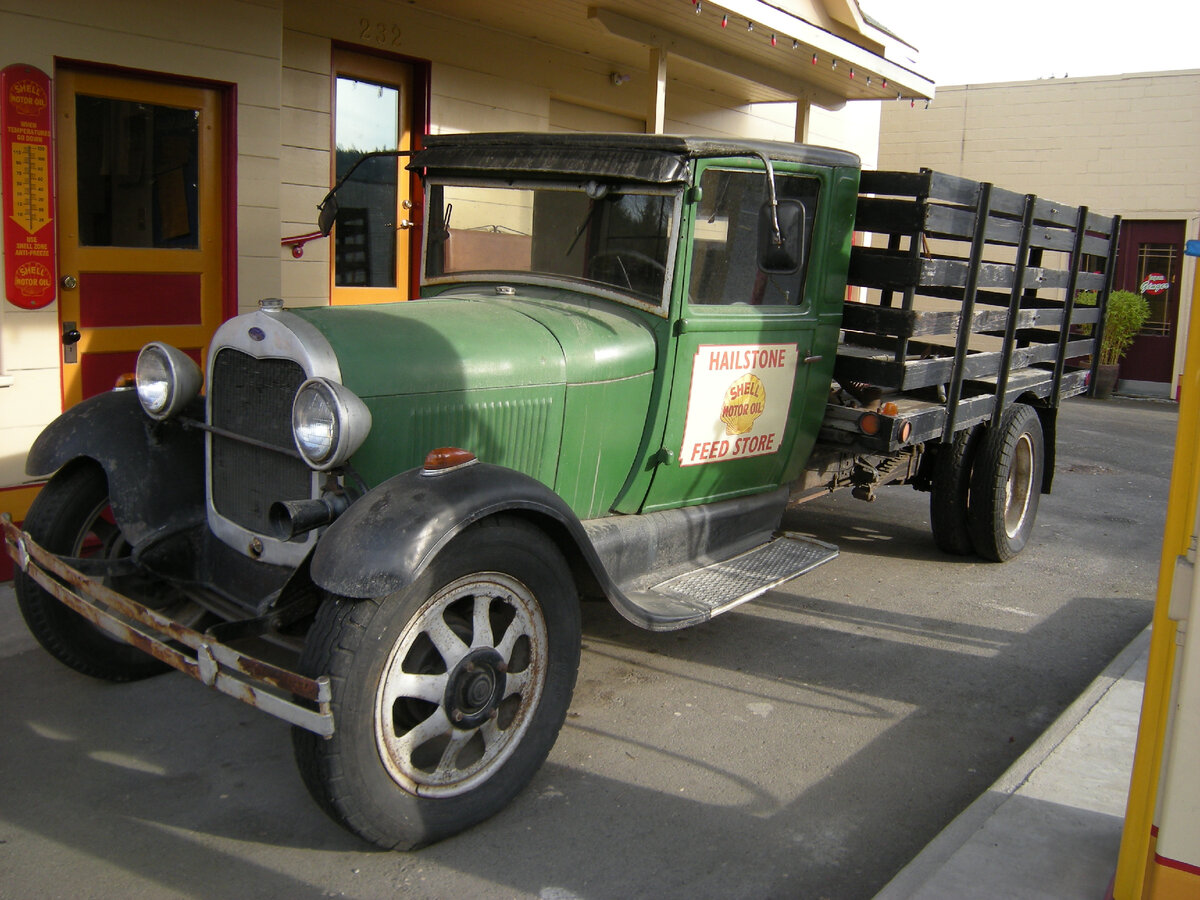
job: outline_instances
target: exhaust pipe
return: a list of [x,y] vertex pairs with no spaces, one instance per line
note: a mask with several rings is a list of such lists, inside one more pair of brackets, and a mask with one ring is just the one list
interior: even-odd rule
[[313,530],[329,524],[348,508],[349,501],[345,493],[325,493],[317,499],[290,501],[278,501],[272,504],[268,512],[269,522],[274,538],[283,541],[292,541]]

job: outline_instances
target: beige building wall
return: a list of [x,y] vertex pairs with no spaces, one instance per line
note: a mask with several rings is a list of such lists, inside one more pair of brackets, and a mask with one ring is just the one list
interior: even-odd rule
[[[143,0],[0,0],[0,67],[19,62],[34,65],[53,77],[57,60],[72,60],[232,84],[236,101],[236,297],[239,310],[253,309],[262,297],[283,296],[291,306],[329,303],[329,241],[313,240],[296,260],[280,238],[314,231],[317,204],[330,185],[331,56],[334,45],[387,53],[429,63],[429,119],[432,132],[577,128],[625,130],[644,128],[651,89],[648,67],[621,66],[592,54],[570,52],[520,35],[468,24],[395,0],[207,0],[202,4],[169,4]],[[32,493],[12,494],[11,488],[27,483],[23,461],[33,439],[61,410],[58,303],[30,312],[0,301],[0,506],[21,513]],[[795,103],[750,103],[679,81],[668,56],[667,131],[792,141],[796,122]],[[877,144],[878,106],[867,102],[836,113],[815,110],[809,124],[813,141],[856,151],[871,165]],[[796,11],[824,16],[826,3],[794,0]],[[611,74],[619,68],[631,77],[615,85]],[[851,33],[847,26],[829,19],[829,29]]]
[[[1185,220],[1187,239],[1200,237],[1200,170],[1195,161],[1200,142],[1200,70],[942,87],[930,105],[883,104],[880,131],[879,169],[912,170],[925,167],[1076,205],[1086,205],[1099,213],[1131,219]],[[1173,397],[1182,365],[1195,265],[1183,264],[1175,375],[1170,391]]]
[[[238,294],[255,297],[279,294],[280,285],[278,244],[279,198],[281,35],[279,0],[207,0],[201,16],[194,5],[153,3],[148,0],[43,0],[37,3],[2,0],[0,7],[0,67],[19,62],[35,66],[53,77],[56,59],[76,60],[237,84],[238,109]],[[27,450],[40,430],[62,410],[58,303],[29,312],[0,299],[0,489],[25,483],[24,462]]]

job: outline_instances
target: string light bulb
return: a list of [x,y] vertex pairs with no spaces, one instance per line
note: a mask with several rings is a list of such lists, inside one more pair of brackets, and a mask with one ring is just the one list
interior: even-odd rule
[[771,46],[773,47],[777,46],[777,38],[775,34],[772,34],[770,40]]
[[751,33],[754,29],[754,25],[753,21],[748,20],[747,23],[747,31]]
[[723,29],[727,27],[728,23],[728,16],[723,14],[721,22],[721,26]]

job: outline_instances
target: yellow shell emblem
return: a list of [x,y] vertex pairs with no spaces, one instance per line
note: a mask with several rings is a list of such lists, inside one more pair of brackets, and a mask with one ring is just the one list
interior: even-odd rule
[[746,374],[734,381],[726,391],[722,404],[721,420],[725,425],[726,436],[747,434],[753,427],[755,422],[762,414],[765,408],[766,390],[760,379],[752,374]]

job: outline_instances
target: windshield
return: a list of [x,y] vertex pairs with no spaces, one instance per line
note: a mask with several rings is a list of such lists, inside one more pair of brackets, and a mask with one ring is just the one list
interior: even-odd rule
[[678,193],[589,182],[576,184],[531,184],[515,185],[434,183],[430,188],[425,263],[427,280],[473,278],[503,274],[533,281],[568,279],[616,292],[659,307],[665,304],[666,277],[672,260]]

